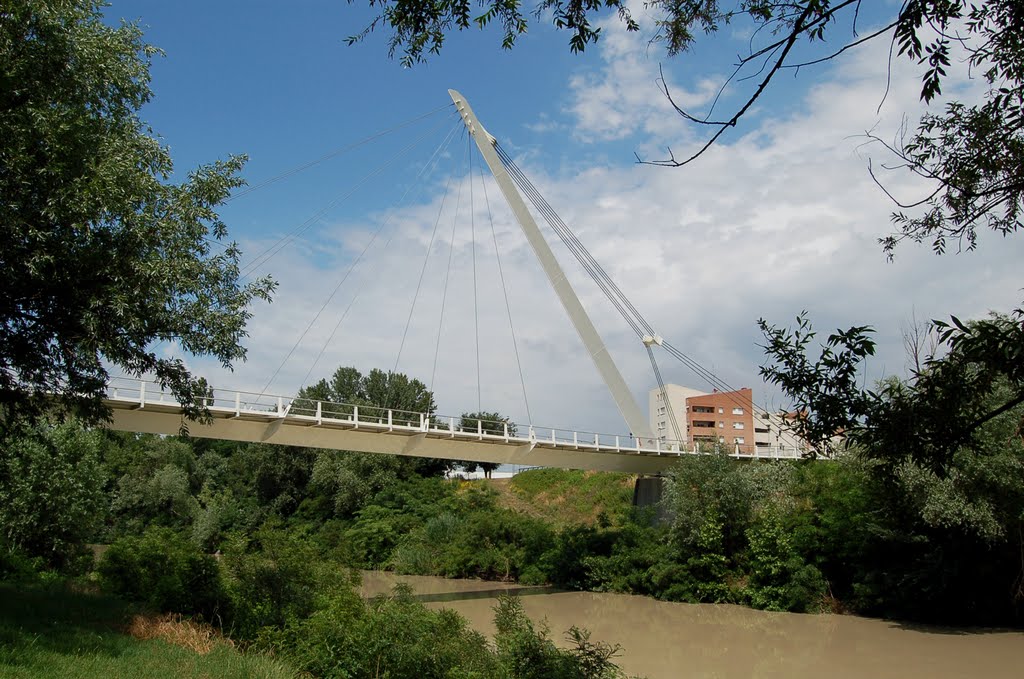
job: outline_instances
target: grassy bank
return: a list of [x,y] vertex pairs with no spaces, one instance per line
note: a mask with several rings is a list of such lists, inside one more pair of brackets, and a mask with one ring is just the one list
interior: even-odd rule
[[575,470],[535,469],[522,472],[507,480],[494,480],[490,482],[499,493],[500,505],[545,521],[557,527],[579,524],[590,525],[596,524],[601,516],[616,517],[628,512],[631,505],[635,475],[606,472],[587,472]]
[[258,654],[245,654],[207,628],[178,619],[143,614],[140,610],[108,595],[79,591],[64,584],[14,585],[3,582],[0,586],[0,676],[11,679],[121,677],[164,679],[168,677],[281,678],[298,676],[295,671],[279,661]]

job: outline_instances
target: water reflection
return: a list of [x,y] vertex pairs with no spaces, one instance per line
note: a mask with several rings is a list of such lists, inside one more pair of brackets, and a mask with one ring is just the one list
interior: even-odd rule
[[466,617],[474,628],[489,636],[494,634],[492,608],[499,593],[512,592],[524,595],[523,606],[532,619],[546,621],[556,642],[572,624],[590,629],[593,638],[622,645],[618,661],[625,671],[655,679],[683,677],[722,678],[744,677],[810,679],[825,676],[836,679],[933,677],[939,679],[968,677],[1017,678],[1024,674],[1024,632],[971,630],[972,634],[958,634],[858,617],[830,615],[806,615],[757,611],[733,605],[696,605],[661,602],[649,598],[605,593],[563,592],[546,588],[373,572],[364,573],[362,589],[365,597],[387,592],[396,582],[409,582],[415,593],[432,607],[453,609]]

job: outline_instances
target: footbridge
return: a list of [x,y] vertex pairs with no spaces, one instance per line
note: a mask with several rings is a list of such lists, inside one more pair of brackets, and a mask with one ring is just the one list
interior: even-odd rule
[[[477,149],[554,292],[615,403],[630,434],[608,435],[537,426],[533,421],[498,247],[482,167],[479,179],[486,207],[514,350],[505,359],[515,358],[528,424],[478,422],[466,429],[461,418],[375,407],[397,404],[388,397],[374,406],[313,400],[303,387],[349,312],[345,309],[293,396],[272,396],[271,385],[357,266],[368,267],[363,255],[380,239],[386,251],[394,235],[378,238],[387,222],[379,226],[259,394],[219,388],[210,391],[205,403],[209,416],[200,421],[185,421],[182,406],[153,382],[122,377],[110,381],[106,403],[112,411],[111,427],[118,430],[173,435],[185,430],[192,436],[221,439],[480,462],[650,474],[664,473],[680,456],[700,454],[670,407],[667,416],[672,428],[656,435],[533,216],[539,214],[636,335],[636,347],[644,347],[665,403],[669,401],[654,351],[664,352],[724,395],[734,390],[657,333],[491,134],[487,132],[462,94],[449,89],[452,104],[447,108],[451,130],[423,168],[434,167],[440,159],[457,157],[448,147],[460,127],[465,131],[467,168],[452,173],[460,178],[446,186],[422,264],[390,379],[397,371],[414,312],[426,305],[420,296],[430,254],[447,249],[448,266],[444,275],[434,359],[434,373],[444,325],[450,268],[456,241],[455,218],[447,244],[437,233],[450,184],[467,185],[472,256],[477,412],[482,412],[479,313],[474,209],[472,145]],[[247,277],[298,238],[322,217],[327,207],[289,233],[249,264],[243,272]],[[798,458],[801,450],[749,445],[742,454],[737,444],[733,455],[742,458]],[[331,154],[280,176],[286,177],[336,154]],[[455,190],[455,217],[465,205]],[[369,281],[383,274],[373,268]],[[750,402],[735,404],[741,408],[751,408]],[[350,307],[362,290],[355,290]]]
[[[594,433],[587,433],[509,423],[487,423],[478,421],[476,430],[459,428],[460,418],[276,396],[268,407],[266,395],[216,388],[206,402],[211,417],[207,422],[185,421],[181,405],[155,383],[125,378],[112,379],[106,403],[113,413],[110,429],[176,436],[185,428],[190,436],[205,438],[492,463],[656,475],[667,471],[680,456],[701,453],[683,443]],[[734,453],[734,457],[745,459],[796,459],[802,454],[798,449],[775,447],[750,454]]]

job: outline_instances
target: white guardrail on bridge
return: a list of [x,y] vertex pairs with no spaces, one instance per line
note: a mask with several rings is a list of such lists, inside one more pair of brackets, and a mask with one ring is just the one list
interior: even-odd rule
[[[404,411],[363,405],[338,403],[219,388],[213,388],[204,402],[214,419],[239,418],[269,422],[280,420],[312,426],[407,435],[427,435],[432,439],[445,438],[457,441],[489,442],[509,445],[647,456],[677,456],[703,453],[695,447],[682,442],[635,438],[631,435],[613,435],[503,422],[477,422],[475,427],[465,429],[460,426],[461,417]],[[163,390],[157,382],[123,377],[111,378],[108,387],[108,402],[115,410],[157,408],[167,411],[180,411],[180,405],[169,391]],[[797,448],[758,446],[751,452],[737,450],[731,456],[742,459],[797,459],[803,452]],[[321,444],[309,443],[315,448]]]

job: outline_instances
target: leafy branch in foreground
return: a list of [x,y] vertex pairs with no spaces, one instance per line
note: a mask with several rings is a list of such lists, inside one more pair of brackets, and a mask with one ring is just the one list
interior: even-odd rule
[[1024,405],[1024,310],[1018,309],[1011,313],[965,323],[953,316],[950,322],[932,321],[938,332],[938,350],[946,352],[940,356],[932,355],[909,380],[887,379],[874,391],[858,387],[862,361],[875,351],[870,328],[861,325],[829,336],[817,360],[808,358],[809,343],[816,336],[805,313],[798,316],[795,330],[780,328],[758,321],[767,343],[764,347],[770,363],[761,367],[761,374],[791,398],[798,413],[794,426],[799,434],[814,445],[825,446],[832,437],[841,434],[863,453],[892,469],[905,459],[941,475],[949,472],[959,451],[977,447],[984,426],[1005,415],[1016,417],[1016,437],[1020,439],[1024,430],[1022,414],[1011,415]]

